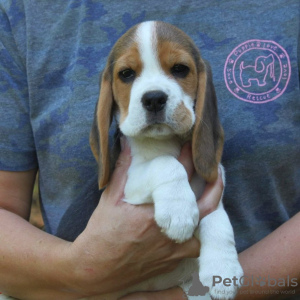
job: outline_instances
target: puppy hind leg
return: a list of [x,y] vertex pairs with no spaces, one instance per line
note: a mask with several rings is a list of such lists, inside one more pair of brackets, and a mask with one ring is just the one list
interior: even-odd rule
[[[199,237],[201,245],[201,251],[199,259],[200,267],[199,277],[202,284],[209,287],[211,296],[215,299],[234,299],[240,285],[240,280],[243,275],[243,271],[238,259],[238,255],[235,247],[234,234],[228,216],[223,207],[222,201],[220,203],[218,209],[202,219],[199,228]],[[231,279],[236,278],[238,279],[228,286],[223,285],[223,281],[217,282],[216,278],[229,278]]]

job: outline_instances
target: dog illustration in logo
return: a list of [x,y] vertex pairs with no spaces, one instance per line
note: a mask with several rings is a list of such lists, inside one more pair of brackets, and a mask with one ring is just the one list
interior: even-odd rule
[[267,84],[266,80],[268,76],[274,81],[275,81],[275,60],[273,54],[271,54],[267,56],[260,56],[256,58],[255,63],[254,65],[250,65],[244,66],[244,61],[241,62],[240,67],[240,79],[243,87],[250,87],[252,86],[252,82],[256,81],[258,86],[264,86]]

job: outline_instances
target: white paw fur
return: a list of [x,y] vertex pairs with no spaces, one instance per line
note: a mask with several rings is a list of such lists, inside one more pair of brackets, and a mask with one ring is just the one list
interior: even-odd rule
[[177,190],[170,193],[165,193],[170,188],[162,186],[155,190],[153,194],[154,201],[155,205],[155,219],[158,225],[162,228],[162,232],[164,232],[170,239],[175,240],[180,243],[184,242],[192,237],[195,229],[198,224],[199,220],[199,211],[197,205],[195,196],[190,187],[188,186],[183,190]]

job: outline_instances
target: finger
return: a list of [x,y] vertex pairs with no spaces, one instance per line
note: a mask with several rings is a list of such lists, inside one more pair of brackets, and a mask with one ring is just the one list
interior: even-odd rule
[[178,300],[187,299],[184,292],[183,291],[180,287],[176,287],[162,291],[152,292],[141,292],[133,293],[124,297],[120,298],[120,300],[170,300],[170,299],[174,300]]
[[171,300],[169,299],[176,300],[182,300],[187,299],[186,295],[180,287],[174,287],[169,289],[157,292],[147,293],[149,294],[149,298],[146,299],[148,300]]
[[148,300],[149,295],[146,295],[149,293],[137,292],[135,293],[133,293],[120,298],[118,299],[121,300]]
[[181,150],[181,152],[178,158],[179,161],[184,167],[185,168],[188,175],[189,181],[190,181],[194,172],[194,167],[192,157],[192,150],[191,145],[189,142],[184,144]]
[[176,249],[174,252],[174,256],[172,256],[176,259],[189,258],[195,258],[199,257],[200,251],[200,243],[198,239],[194,237],[191,238],[191,239],[181,244],[176,244]]
[[131,163],[131,153],[129,144],[125,137],[121,137],[121,152],[116,163],[115,168],[112,175],[109,183],[104,193],[109,194],[113,192],[114,196],[115,197],[111,197],[117,201],[120,201],[124,196],[124,190],[127,179],[127,174],[129,167]]
[[[161,297],[157,298],[159,300],[165,299],[168,300],[170,299],[175,300],[179,300],[188,299],[186,295],[183,290],[179,287],[175,287],[161,292]],[[163,298],[164,297],[166,298]]]
[[200,219],[204,218],[207,215],[215,210],[218,206],[221,199],[223,193],[224,187],[222,179],[221,171],[219,169],[219,172],[218,177],[216,181],[212,183],[207,183],[204,191],[200,199],[198,200],[197,201],[200,212]]

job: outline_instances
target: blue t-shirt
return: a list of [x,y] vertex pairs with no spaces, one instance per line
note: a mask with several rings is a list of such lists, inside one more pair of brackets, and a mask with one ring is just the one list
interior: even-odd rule
[[134,24],[147,20],[162,20],[176,25],[192,37],[202,54],[211,63],[218,102],[220,115],[226,136],[224,152],[222,161],[227,172],[227,183],[224,200],[234,228],[238,250],[242,251],[267,235],[288,220],[300,210],[299,159],[300,138],[299,131],[299,48],[299,16],[300,2],[296,0],[221,1],[217,0],[197,1],[154,0],[150,1],[59,1],[1,1],[0,11],[0,170],[19,171],[39,168],[41,202],[46,231],[68,240],[74,240],[83,230],[100,197],[97,185],[97,166],[90,149],[88,139],[99,90],[99,75],[116,40]]

